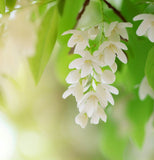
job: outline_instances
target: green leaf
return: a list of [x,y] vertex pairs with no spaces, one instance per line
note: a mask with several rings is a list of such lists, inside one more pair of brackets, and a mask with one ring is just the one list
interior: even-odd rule
[[82,7],[84,2],[84,0],[65,0],[65,6],[64,4],[63,14],[60,18],[59,26],[58,31],[58,40],[62,45],[66,46],[67,43],[70,36],[71,35],[62,36],[61,34],[65,31],[71,29],[73,29],[76,23],[76,19],[78,14]]
[[58,9],[60,14],[62,15],[63,13],[65,2],[67,0],[58,0]]
[[4,14],[5,12],[5,0],[0,0],[0,14]]
[[16,3],[16,0],[6,0],[6,5],[10,10],[14,10],[13,9]]
[[124,153],[128,140],[124,137],[121,136],[117,126],[117,124],[110,120],[105,124],[103,124],[102,134],[101,149],[104,156],[109,160],[123,160]]
[[146,62],[145,71],[146,76],[151,87],[154,89],[154,46],[150,51],[147,58]]
[[[136,35],[136,31],[139,23],[133,22],[132,22],[134,27],[133,28],[129,30],[129,40],[127,43],[128,49],[127,53],[128,57],[128,64],[125,65],[122,72],[118,73],[118,78],[117,76],[118,81],[120,80],[123,85],[133,98],[132,99],[128,105],[127,113],[128,117],[129,122],[130,121],[132,128],[130,128],[130,133],[132,138],[136,144],[140,147],[143,145],[145,134],[145,125],[147,122],[151,114],[152,110],[153,102],[151,98],[144,100],[146,101],[141,101],[138,96],[138,92],[137,88],[141,82],[141,81],[145,75],[145,71],[144,73],[146,61],[148,54],[147,54],[153,45],[149,40],[148,38],[144,37],[139,37]],[[138,7],[134,6],[134,2],[133,4],[130,0],[124,0],[123,3],[122,9],[122,13],[127,20],[132,21],[133,17],[137,15],[139,12]]]
[[29,61],[30,67],[34,77],[36,84],[38,83],[45,68],[48,62],[55,44],[57,36],[58,15],[58,14],[56,6],[52,6],[47,12],[43,19],[38,32],[38,38],[36,47],[36,51],[34,57],[30,58]]
[[153,111],[153,100],[149,97],[148,97],[143,101],[140,100],[138,96],[138,90],[136,90],[133,98],[129,103],[127,109],[127,113],[128,117],[130,120],[131,127],[130,129],[130,133],[132,137],[132,138],[137,145],[141,148],[143,144],[145,135],[145,126],[151,115]]

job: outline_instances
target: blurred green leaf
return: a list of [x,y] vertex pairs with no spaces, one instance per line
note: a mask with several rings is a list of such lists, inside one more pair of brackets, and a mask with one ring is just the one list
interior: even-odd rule
[[[139,23],[133,22],[132,21],[133,17],[139,13],[139,11],[137,7],[129,0],[125,0],[124,2],[123,0],[122,12],[126,19],[132,22],[134,27],[132,28],[134,29],[129,30],[129,40],[127,43],[128,49],[127,53],[128,57],[128,64],[124,66],[123,71],[124,72],[118,73],[118,78],[123,84],[127,90],[127,91],[131,93],[133,98],[132,99],[128,105],[127,112],[129,120],[130,121],[133,128],[131,131],[130,129],[131,135],[136,144],[140,147],[142,146],[144,139],[145,131],[145,125],[149,118],[151,114],[153,105],[151,99],[147,99],[144,101],[140,101],[138,95],[138,90],[135,88],[139,86],[139,85],[145,74],[144,72],[145,68],[145,65],[148,54],[147,54],[149,50],[153,45],[146,37],[139,37],[136,35],[136,31]],[[129,10],[129,14],[127,14],[128,12]]]
[[117,124],[110,120],[107,120],[109,121],[105,124],[103,124],[102,135],[102,144],[101,146],[103,155],[109,160],[123,160],[124,153],[128,140],[124,137],[120,135],[120,131],[118,129]]
[[63,13],[65,2],[67,0],[57,0],[58,2],[58,9],[61,16]]
[[47,12],[43,19],[38,32],[38,38],[36,47],[36,51],[34,57],[33,57],[29,59],[30,67],[34,77],[36,83],[38,83],[45,68],[48,62],[53,49],[56,41],[57,35],[58,16],[58,14],[56,6],[52,6]]
[[132,138],[137,145],[141,148],[143,144],[145,136],[145,126],[151,115],[153,111],[153,100],[149,97],[147,98],[143,101],[140,100],[138,96],[138,90],[136,90],[134,94],[134,95],[133,99],[129,102],[127,109],[127,113],[130,120],[131,127],[132,127],[130,131],[131,133]]
[[10,10],[14,10],[13,9],[16,3],[16,0],[6,0],[6,5]]
[[79,12],[83,5],[84,1],[85,0],[65,0],[65,6],[64,4],[63,14],[60,19],[58,31],[58,39],[61,44],[65,46],[66,46],[67,43],[70,36],[71,35],[64,36],[60,35],[65,31],[71,29],[73,29],[76,23],[76,19]]
[[5,12],[5,0],[0,0],[0,14],[4,14]]
[[145,73],[149,83],[152,88],[154,89],[154,46],[150,51],[147,58],[145,69]]

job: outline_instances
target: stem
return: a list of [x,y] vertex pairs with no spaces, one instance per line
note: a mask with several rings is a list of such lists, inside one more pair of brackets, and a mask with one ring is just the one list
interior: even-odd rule
[[78,13],[76,20],[77,20],[75,25],[74,28],[76,28],[76,27],[78,23],[78,22],[83,14],[86,8],[90,1],[91,0],[85,0],[85,2],[84,2],[82,10]]
[[111,5],[107,0],[103,0],[107,5],[107,6],[113,10],[116,15],[117,13],[117,17],[118,15],[122,21],[127,22],[127,21],[123,15],[122,16],[121,12]]
[[89,4],[90,0],[85,0],[85,2],[84,2],[82,10],[80,11],[76,19],[77,19],[77,21],[80,19],[83,14],[85,10],[87,5]]

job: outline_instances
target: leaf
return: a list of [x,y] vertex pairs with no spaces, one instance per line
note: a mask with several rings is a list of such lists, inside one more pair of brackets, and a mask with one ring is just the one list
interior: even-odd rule
[[16,3],[16,0],[6,0],[6,5],[10,10],[14,10],[13,9]]
[[154,89],[154,47],[153,47],[148,54],[147,61],[146,59],[145,73],[149,83],[152,88]]
[[[133,28],[129,30],[129,40],[127,43],[128,49],[127,53],[128,57],[128,64],[125,65],[122,72],[118,73],[118,78],[121,82],[125,88],[131,95],[133,97],[127,107],[127,115],[132,127],[131,129],[130,127],[130,134],[134,142],[140,147],[143,145],[145,134],[145,126],[152,112],[153,103],[152,99],[148,98],[143,101],[140,100],[138,94],[138,90],[137,88],[141,82],[141,81],[145,75],[145,71],[144,73],[146,61],[148,54],[147,54],[149,50],[153,45],[146,37],[139,37],[136,35],[136,31],[139,23],[133,22],[132,22],[134,27]],[[129,0],[124,0],[123,3],[122,9],[122,13],[127,20],[132,21],[133,17],[137,15],[139,12],[138,8]]]
[[61,16],[63,13],[65,2],[66,0],[58,0],[58,10]]
[[138,90],[136,90],[136,91],[133,98],[129,103],[127,107],[127,113],[128,117],[130,120],[131,127],[130,129],[130,133],[133,139],[137,146],[141,148],[143,144],[145,136],[145,126],[151,115],[153,111],[153,100],[149,97],[148,97],[143,101],[140,100],[138,96]]
[[101,149],[104,156],[109,160],[123,160],[124,153],[128,140],[127,141],[126,137],[121,136],[116,123],[110,120],[105,124],[103,124],[102,134]]
[[48,62],[55,44],[57,36],[58,15],[58,14],[56,6],[54,6],[49,9],[43,19],[38,32],[38,39],[36,47],[36,51],[34,57],[30,58],[29,61],[30,67],[34,77],[36,84],[38,83],[45,68]]
[[5,0],[0,0],[0,14],[4,14],[5,12]]
[[63,14],[60,18],[59,26],[58,31],[58,40],[62,45],[66,46],[67,43],[70,36],[71,35],[62,36],[61,34],[65,31],[71,29],[73,29],[75,25],[76,21],[76,18],[79,12],[83,5],[84,1],[85,0],[65,0],[65,6],[64,4]]

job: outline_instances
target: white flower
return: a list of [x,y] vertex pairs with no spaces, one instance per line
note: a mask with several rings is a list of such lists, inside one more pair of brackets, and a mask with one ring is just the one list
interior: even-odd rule
[[79,81],[78,83],[70,85],[68,89],[64,92],[62,97],[65,99],[66,98],[72,94],[74,97],[75,95],[76,101],[80,101],[83,96],[83,87],[80,83]]
[[97,95],[99,95],[99,98],[103,99],[104,102],[110,102],[113,106],[114,104],[114,100],[111,94],[112,93],[113,94],[117,94],[115,95],[119,94],[119,93],[118,89],[110,85],[106,84],[100,84],[97,86],[96,93],[97,91]]
[[104,23],[104,28],[105,32],[104,32],[106,37],[109,37],[109,39],[117,41],[117,40],[120,41],[120,36],[123,38],[128,40],[128,34],[126,28],[127,27],[132,27],[132,24],[128,22],[120,22],[120,23],[116,21],[114,22],[113,22],[109,25],[108,23]]
[[115,64],[115,59],[117,54],[118,59],[122,62],[125,63],[127,63],[127,58],[125,54],[122,50],[123,48],[123,50],[127,50],[127,47],[124,43],[111,41],[105,41],[99,48],[98,52],[94,53],[95,55],[96,56],[100,54],[103,54],[104,62],[106,65],[113,66],[111,65]]
[[72,70],[68,75],[66,78],[66,82],[70,84],[72,84],[77,83],[80,79],[81,78],[81,74],[80,74],[79,70]]
[[83,128],[85,128],[87,124],[88,120],[88,117],[86,113],[80,113],[76,116],[75,121],[75,122],[81,126]]
[[99,82],[101,82],[105,84],[112,84],[115,80],[115,75],[112,71],[108,70],[104,70],[102,73],[102,75],[94,75],[95,79]]
[[89,47],[89,39],[95,39],[95,38],[97,34],[97,32],[93,31],[96,29],[92,28],[91,29],[84,31],[74,30],[70,30],[63,33],[62,35],[70,34],[74,34],[71,37],[68,42],[68,47],[72,47],[71,48],[75,46],[74,53],[79,53],[84,50],[88,45]]
[[147,35],[150,40],[150,41],[154,42],[154,15],[152,14],[140,14],[136,16],[135,16],[133,20],[135,21],[139,20],[143,20],[143,21],[138,28],[136,33],[137,33],[138,36],[142,36],[146,34],[147,32]]
[[79,70],[80,68],[81,70],[81,78],[85,77],[93,72],[93,67],[98,74],[102,74],[101,66],[100,61],[97,60],[95,56],[91,55],[88,51],[84,51],[83,53],[82,51],[82,58],[75,59],[75,60],[70,63],[69,68],[71,69],[75,68]]
[[107,116],[104,111],[104,109],[99,106],[98,106],[94,113],[93,114],[91,118],[91,121],[89,121],[93,124],[98,124],[99,123],[99,119],[100,119],[105,122],[106,122],[107,118]]
[[151,98],[153,98],[154,100],[154,90],[149,86],[148,81],[146,77],[144,77],[140,85],[139,92],[139,96],[141,100],[144,100],[148,94]]

